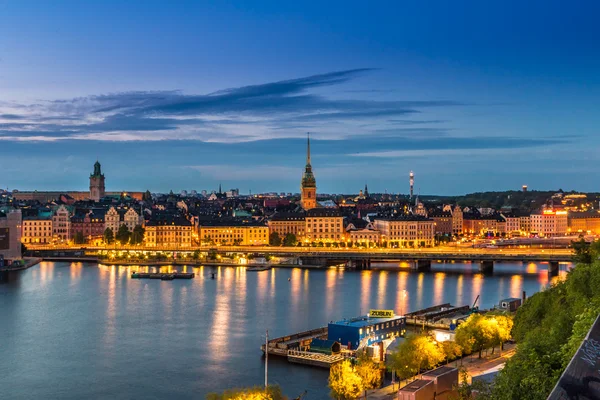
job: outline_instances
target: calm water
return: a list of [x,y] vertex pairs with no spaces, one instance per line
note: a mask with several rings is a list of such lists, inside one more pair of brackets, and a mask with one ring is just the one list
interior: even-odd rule
[[[446,302],[456,305],[471,304],[479,293],[482,307],[491,307],[504,297],[520,297],[523,289],[529,296],[549,284],[546,265],[497,264],[494,275],[480,275],[471,264],[436,264],[432,273],[418,273],[394,269],[363,271],[280,269],[262,272],[248,272],[244,268],[210,267],[194,268],[196,279],[187,281],[133,280],[128,277],[133,268],[74,263],[44,263],[11,276],[11,281],[0,285],[0,399],[71,399],[94,398],[129,399],[199,399],[209,392],[237,386],[261,385],[264,380],[264,366],[259,347],[267,327],[271,336],[279,336],[324,325],[329,321],[366,313],[370,308],[395,309],[398,314]],[[307,399],[327,399],[327,371],[290,364],[272,357],[269,363],[270,382],[280,384],[287,395],[295,397],[308,389]],[[209,278],[213,270],[217,275],[215,281]],[[561,264],[561,276],[565,273],[566,264]],[[404,299],[401,292],[404,288],[409,292]]]

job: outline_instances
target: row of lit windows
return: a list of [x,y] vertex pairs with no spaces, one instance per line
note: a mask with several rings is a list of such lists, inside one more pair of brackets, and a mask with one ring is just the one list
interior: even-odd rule
[[[372,326],[365,329],[365,333],[368,334],[374,332],[376,332],[382,329],[386,329],[392,327],[401,325],[401,320],[399,319],[397,320],[396,320]],[[359,330],[359,334],[363,334],[363,330],[361,327]]]

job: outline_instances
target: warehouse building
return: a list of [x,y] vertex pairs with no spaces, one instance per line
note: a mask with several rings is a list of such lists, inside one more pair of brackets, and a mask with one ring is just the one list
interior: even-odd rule
[[362,344],[369,346],[370,345],[392,337],[404,335],[406,320],[404,316],[395,316],[392,310],[371,310],[370,315],[328,323],[328,340],[337,341],[343,345],[347,345],[349,349],[356,349]]

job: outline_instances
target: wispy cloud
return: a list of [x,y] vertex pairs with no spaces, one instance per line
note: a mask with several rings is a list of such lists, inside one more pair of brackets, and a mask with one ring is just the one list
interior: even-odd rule
[[346,136],[350,126],[359,127],[359,131],[352,134],[366,136],[373,133],[364,127],[383,129],[400,123],[392,117],[403,117],[402,124],[411,124],[410,116],[423,113],[426,108],[459,106],[457,102],[446,100],[413,101],[399,100],[334,99],[314,92],[315,89],[344,84],[374,70],[364,68],[333,72],[294,79],[222,90],[203,95],[191,95],[176,91],[153,91],[117,93],[39,102],[35,104],[0,103],[0,140],[23,141],[95,140],[114,141],[197,140],[202,141],[233,142],[298,137],[308,130],[315,132],[318,138],[337,140]]

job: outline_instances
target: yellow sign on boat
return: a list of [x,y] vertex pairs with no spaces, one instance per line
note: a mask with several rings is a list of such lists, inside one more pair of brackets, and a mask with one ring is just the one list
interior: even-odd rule
[[392,310],[370,310],[369,315],[370,317],[375,318],[390,318],[394,317],[394,311]]

